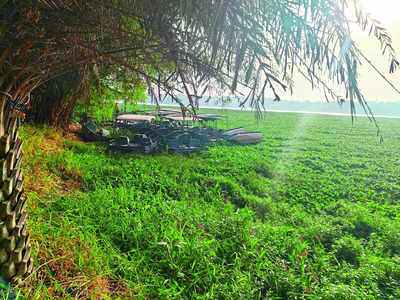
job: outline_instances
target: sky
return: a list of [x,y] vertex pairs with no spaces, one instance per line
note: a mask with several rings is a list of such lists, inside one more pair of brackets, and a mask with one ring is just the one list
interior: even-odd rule
[[[390,35],[393,41],[393,45],[400,59],[400,0],[360,0],[362,7],[366,12],[370,13],[372,17],[380,21],[382,26],[388,29]],[[400,95],[395,92],[372,68],[364,63],[359,69],[359,80],[361,89],[367,101],[380,101],[387,102],[400,101]],[[363,52],[398,89],[400,89],[400,69],[393,74],[389,74],[389,60],[387,56],[382,56],[382,52],[380,49],[380,45],[377,39],[368,36],[368,32],[363,32],[357,26],[352,29],[353,38],[359,47]],[[286,93],[282,94],[282,98],[287,100],[308,101],[320,101],[325,99],[323,92],[311,89],[310,85],[301,79],[295,81],[293,95]]]

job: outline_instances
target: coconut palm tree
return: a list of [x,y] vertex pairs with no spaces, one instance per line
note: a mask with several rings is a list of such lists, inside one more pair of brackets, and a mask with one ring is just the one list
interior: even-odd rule
[[[42,36],[41,52],[47,53],[41,66],[43,72],[51,76],[64,73],[67,68],[78,68],[86,72],[100,74],[104,67],[118,65],[120,74],[126,69],[136,73],[149,85],[149,90],[158,102],[161,95],[167,95],[179,102],[176,92],[186,94],[190,103],[189,108],[194,109],[200,96],[213,93],[241,95],[242,105],[247,103],[257,111],[262,110],[267,93],[272,93],[277,101],[281,90],[293,89],[293,75],[300,74],[310,82],[310,86],[319,86],[327,94],[327,99],[342,103],[345,97],[349,102],[353,113],[356,100],[364,107],[367,113],[371,113],[357,84],[357,68],[365,58],[351,38],[349,21],[346,17],[347,0],[330,1],[314,0],[259,0],[255,1],[237,0],[207,0],[203,1],[183,0],[163,1],[121,0],[111,3],[100,0],[92,0],[79,3],[62,0],[53,0],[39,6],[35,0],[29,9],[38,15],[35,33],[40,32]],[[357,1],[351,1],[357,17],[355,21],[372,33],[380,42],[391,60],[390,69],[392,73],[399,65],[386,30],[356,7]],[[330,86],[341,85],[347,96],[336,94]]]
[[1,244],[0,253],[0,273],[3,278],[7,280],[19,275],[23,275],[32,270],[33,265],[30,258],[31,248],[29,234],[26,227],[26,220],[27,214],[24,208],[26,199],[23,194],[23,176],[21,168],[22,156],[22,141],[18,134],[18,115],[10,103],[6,101],[7,97],[1,97],[0,104],[0,125],[1,141],[0,145],[2,184],[2,189],[0,195],[0,240]]
[[0,37],[1,48],[0,53],[0,129],[0,158],[1,181],[0,206],[0,279],[10,280],[19,278],[32,270],[33,264],[30,256],[31,252],[30,239],[26,221],[27,214],[24,208],[26,200],[23,187],[23,175],[21,167],[22,159],[22,146],[23,142],[19,136],[19,124],[24,115],[25,106],[29,101],[30,92],[40,83],[40,77],[27,57],[27,53],[32,45],[29,41],[18,40],[15,33],[15,26],[20,26],[25,22],[11,4],[1,1],[1,17],[4,28]]
[[[242,105],[248,103],[257,111],[262,111],[268,90],[279,100],[279,91],[293,88],[293,74],[301,74],[314,86],[320,86],[330,98],[342,103],[343,99],[330,88],[330,83],[344,87],[353,113],[356,100],[370,113],[369,108],[357,84],[357,68],[364,57],[351,37],[349,22],[345,13],[348,0],[167,0],[120,0],[112,1],[96,0],[78,1],[56,0],[29,0],[19,1],[5,0],[1,2],[0,19],[3,25],[0,40],[0,150],[2,175],[0,201],[0,276],[8,280],[22,276],[32,269],[29,238],[26,228],[26,215],[24,208],[21,141],[18,135],[18,115],[31,100],[31,92],[39,86],[44,87],[41,105],[50,105],[51,97],[46,97],[46,85],[49,89],[58,86],[66,74],[80,74],[77,83],[65,90],[71,95],[88,95],[96,80],[111,70],[114,74],[134,74],[133,78],[115,76],[123,80],[145,81],[157,102],[166,94],[179,103],[176,92],[187,94],[190,104],[187,109],[194,110],[197,106],[196,102],[202,95],[219,92],[242,96]],[[357,23],[366,28],[379,40],[390,59],[390,72],[399,66],[387,32],[357,8],[357,1],[352,1]],[[67,95],[61,93],[57,96],[64,99]],[[49,84],[57,78],[57,84]]]

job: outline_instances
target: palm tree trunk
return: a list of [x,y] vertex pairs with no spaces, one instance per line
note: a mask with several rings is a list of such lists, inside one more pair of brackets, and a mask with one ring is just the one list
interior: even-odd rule
[[0,98],[0,185],[1,189],[0,194],[0,277],[8,281],[15,281],[32,271],[33,265],[30,255],[31,251],[30,236],[27,230],[27,224],[26,222],[27,214],[24,208],[26,200],[23,187],[23,176],[21,168],[22,154],[22,146],[23,142],[19,136],[18,121],[18,115],[6,102],[6,96]]

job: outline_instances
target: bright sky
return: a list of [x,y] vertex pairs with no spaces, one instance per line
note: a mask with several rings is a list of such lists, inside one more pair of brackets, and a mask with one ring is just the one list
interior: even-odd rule
[[396,0],[360,0],[361,6],[367,12],[371,13],[371,16],[377,19],[381,22],[383,26],[388,27],[392,26],[397,21],[400,19],[399,13],[400,5],[400,1]]
[[[383,27],[387,28],[393,41],[393,45],[400,59],[400,0],[359,0],[365,11],[370,13],[372,17],[380,21]],[[395,92],[377,73],[365,64],[359,69],[360,79],[360,86],[367,100],[380,101],[400,101],[400,95]],[[364,53],[384,74],[400,90],[400,70],[393,74],[389,74],[389,61],[387,56],[382,56],[379,43],[374,37],[368,37],[368,32],[362,32],[359,28],[354,28],[353,36],[359,47]],[[288,100],[301,100],[320,101],[324,99],[323,93],[317,90],[312,91],[310,86],[305,83],[296,81],[292,97],[289,93],[281,97]]]

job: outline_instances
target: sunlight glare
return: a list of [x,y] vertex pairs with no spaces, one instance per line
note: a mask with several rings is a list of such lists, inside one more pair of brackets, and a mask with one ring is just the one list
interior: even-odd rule
[[361,7],[365,12],[370,13],[372,18],[379,20],[384,27],[388,27],[392,25],[397,21],[400,21],[400,13],[399,15],[400,7],[400,0],[359,0]]

